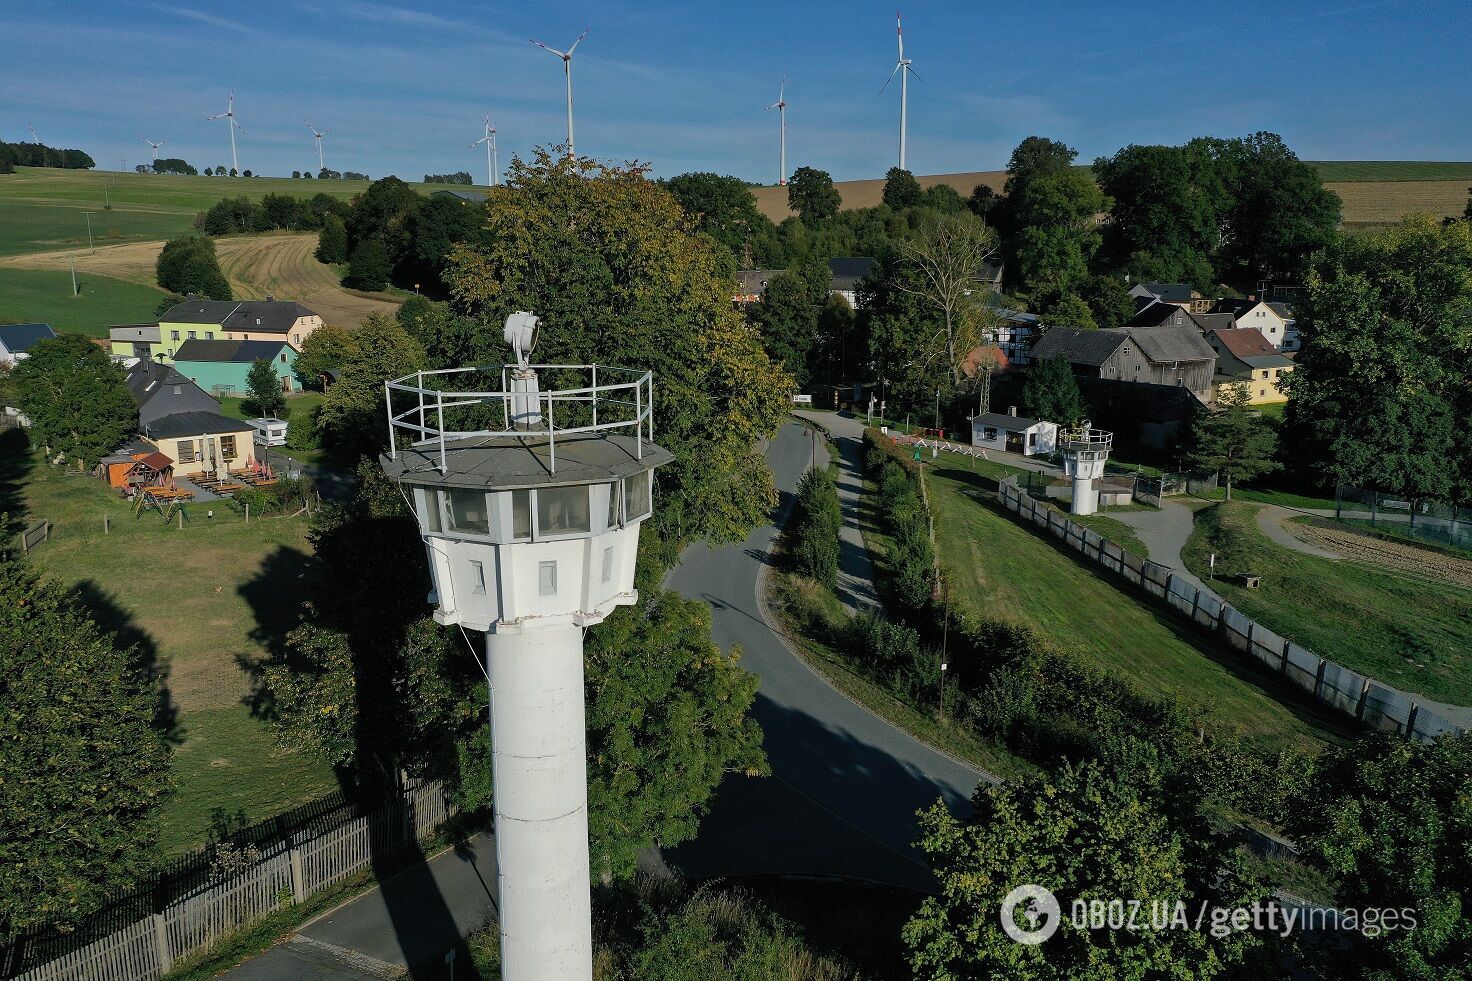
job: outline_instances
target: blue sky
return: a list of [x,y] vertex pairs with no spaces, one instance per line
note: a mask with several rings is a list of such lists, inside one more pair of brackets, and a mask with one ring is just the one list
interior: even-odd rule
[[[527,42],[534,37],[563,48],[586,26],[592,30],[574,60],[578,150],[598,158],[645,160],[661,175],[706,169],[771,183],[777,170],[777,119],[762,110],[787,75],[789,169],[811,164],[845,180],[881,176],[897,156],[898,87],[878,93],[894,62],[893,6],[889,2],[595,3],[422,3],[393,0],[126,0],[104,3],[0,1],[0,34],[6,65],[0,92],[0,140],[28,139],[31,124],[46,143],[84,148],[105,168],[148,160],[141,133],[201,167],[229,161],[224,123],[204,121],[236,90],[241,167],[278,175],[315,165],[305,118],[327,130],[327,166],[408,178],[464,168],[484,181],[484,155],[469,148],[488,110],[499,125],[501,159],[564,139],[561,63]],[[1306,159],[1472,159],[1472,12],[1466,0],[1324,0],[1320,2],[1035,0],[1029,3],[918,2],[904,8],[907,51],[921,80],[910,85],[910,170],[922,174],[999,168],[1020,138],[1034,133],[1065,140],[1088,160],[1129,143],[1179,142],[1194,136],[1276,130]]]

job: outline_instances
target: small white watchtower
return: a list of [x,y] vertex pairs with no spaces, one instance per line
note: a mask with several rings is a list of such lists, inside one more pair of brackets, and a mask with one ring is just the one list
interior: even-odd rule
[[590,365],[531,365],[538,319],[521,311],[507,318],[505,335],[516,354],[515,365],[416,372],[385,384],[390,446],[380,463],[410,496],[429,555],[435,620],[485,632],[492,737],[495,828],[504,979],[590,979],[592,967],[582,630],[603,620],[615,607],[637,602],[634,577],[640,523],[652,513],[652,470],[674,457],[653,443],[652,373]]
[[1112,433],[1092,428],[1089,420],[1083,420],[1077,428],[1065,430],[1059,434],[1059,444],[1064,456],[1065,474],[1072,479],[1072,493],[1071,514],[1088,515],[1097,511],[1098,494],[1093,482],[1102,477],[1112,445]]

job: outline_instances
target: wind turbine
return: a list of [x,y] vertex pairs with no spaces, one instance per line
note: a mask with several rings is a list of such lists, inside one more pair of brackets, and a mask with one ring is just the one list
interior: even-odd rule
[[565,53],[551,48],[543,43],[533,39],[532,43],[557,56],[563,61],[566,80],[567,116],[567,157],[571,158],[575,155],[574,150],[573,101],[570,65],[575,49],[586,36],[589,29],[585,29]]
[[895,14],[897,21],[898,59],[890,76],[880,91],[882,93],[897,72],[901,75],[901,103],[899,133],[899,169],[906,170],[907,96],[907,80],[910,75],[915,74],[911,66],[911,60],[905,57],[903,49],[903,38],[899,12]]
[[223,118],[227,119],[230,135],[232,154],[232,171],[239,173],[235,134],[237,129],[243,133],[243,129],[235,119],[235,115],[233,111],[233,89],[230,93],[226,112],[207,117],[207,121]]
[[316,131],[310,122],[304,119],[304,122],[309,130],[313,133],[319,158],[319,175],[325,168],[323,161],[323,138],[331,131]]
[[156,165],[158,157],[158,149],[169,141],[167,139],[156,143],[148,139],[140,134],[140,139],[152,148],[152,162]]
[[781,134],[780,141],[779,170],[778,186],[786,185],[785,142],[785,109],[788,105],[785,101],[785,75],[779,88],[779,99],[774,103],[764,108],[764,111],[775,109],[779,111],[780,129]]
[[471,144],[471,148],[481,144],[486,145],[489,186],[497,186],[499,168],[496,141],[496,129],[488,113],[484,118],[485,136]]

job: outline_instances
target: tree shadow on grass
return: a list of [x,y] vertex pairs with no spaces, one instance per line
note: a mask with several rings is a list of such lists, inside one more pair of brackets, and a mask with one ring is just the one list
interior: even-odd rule
[[[308,687],[321,679],[312,675],[325,669],[299,656],[287,639],[303,623],[341,632],[351,656],[351,697],[357,699],[354,764],[333,766],[343,795],[375,809],[391,809],[394,832],[370,835],[370,864],[380,885],[376,891],[308,928],[313,937],[393,963],[404,962],[410,978],[445,978],[447,952],[456,949],[455,976],[479,978],[460,935],[476,914],[493,895],[475,862],[474,849],[464,845],[457,854],[474,872],[468,876],[460,869],[430,868],[413,820],[413,808],[389,803],[403,800],[407,780],[388,733],[378,731],[394,701],[393,679],[378,676],[387,668],[382,649],[404,635],[418,607],[390,608],[373,598],[382,571],[356,568],[363,558],[354,550],[346,561],[330,539],[325,550],[338,558],[320,579],[311,574],[315,558],[295,548],[279,548],[266,557],[256,575],[238,588],[257,621],[250,635],[266,653],[235,658],[252,683],[244,701],[254,717],[273,724],[286,712],[272,689],[268,668],[284,669]],[[441,876],[455,882],[455,894],[448,899],[442,891]],[[370,542],[380,526],[370,522],[362,531]],[[390,564],[387,554],[378,562]]]
[[34,463],[25,430],[17,429],[0,430],[0,520],[5,523],[0,529],[1,547],[9,547],[11,536],[18,533],[26,524],[27,512],[24,494],[24,487]]
[[131,613],[118,604],[114,597],[93,580],[84,580],[73,587],[68,595],[103,632],[113,634],[118,649],[130,651],[130,667],[156,684],[158,693],[152,725],[172,746],[182,744],[184,734],[178,720],[178,712],[167,684],[168,668],[159,661],[157,645],[151,636],[136,623]]

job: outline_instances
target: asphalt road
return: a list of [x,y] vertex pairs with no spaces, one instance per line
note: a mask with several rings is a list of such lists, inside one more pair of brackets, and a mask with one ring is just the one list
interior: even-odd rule
[[[933,880],[914,846],[917,811],[942,799],[955,810],[965,810],[982,775],[897,730],[840,694],[796,657],[763,620],[757,606],[758,577],[777,531],[770,523],[757,529],[741,544],[720,549],[692,546],[666,580],[670,589],[711,604],[714,640],[725,649],[740,644],[743,665],[762,679],[753,715],[762,727],[773,774],[767,778],[731,777],[722,785],[696,840],[665,852],[666,861],[695,877],[796,874],[852,877],[922,889],[933,889]],[[766,450],[785,509],[812,454],[811,437],[798,425],[787,425]]]

